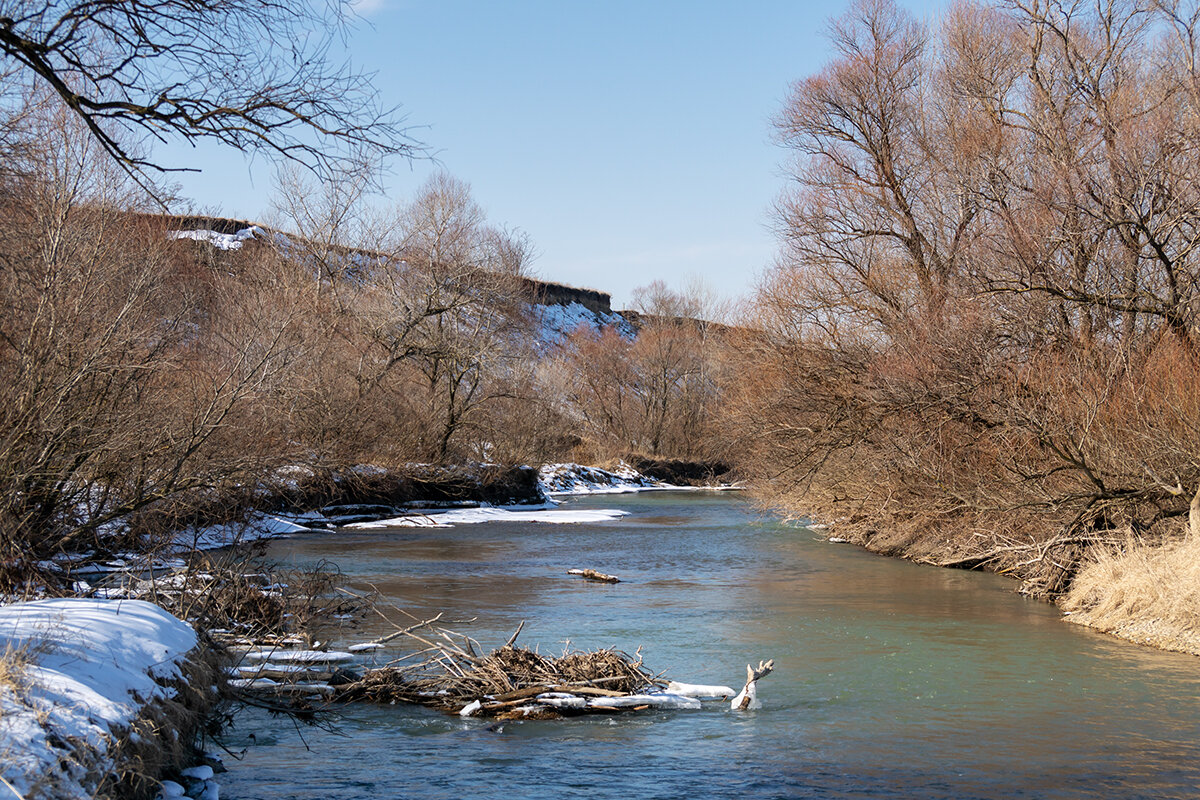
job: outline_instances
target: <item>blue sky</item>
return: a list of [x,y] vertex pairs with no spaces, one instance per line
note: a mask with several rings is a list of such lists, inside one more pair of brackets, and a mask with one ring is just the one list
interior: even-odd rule
[[[542,278],[612,292],[616,308],[626,305],[634,288],[659,278],[676,285],[698,275],[723,296],[747,294],[775,251],[768,208],[785,183],[780,170],[786,154],[771,142],[770,120],[783,103],[790,82],[819,70],[830,54],[823,33],[828,19],[845,11],[847,2],[494,2],[458,0],[364,0],[349,40],[353,62],[374,73],[386,103],[402,105],[412,136],[429,145],[438,162],[397,162],[387,182],[389,198],[402,201],[437,168],[467,181],[492,221],[526,230],[540,254],[532,269]],[[262,157],[250,163],[235,151],[180,146],[160,149],[160,158],[201,168],[201,174],[176,175],[183,194],[205,209],[255,220],[268,208],[274,167]],[[942,4],[936,0],[900,0],[913,14],[929,16]]]

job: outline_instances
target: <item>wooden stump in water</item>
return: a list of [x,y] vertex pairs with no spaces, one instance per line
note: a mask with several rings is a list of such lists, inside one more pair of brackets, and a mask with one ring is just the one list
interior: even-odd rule
[[762,703],[757,699],[756,686],[758,680],[773,671],[773,659],[765,662],[760,660],[757,669],[747,664],[747,681],[745,687],[731,702],[731,710],[748,710],[760,708]]

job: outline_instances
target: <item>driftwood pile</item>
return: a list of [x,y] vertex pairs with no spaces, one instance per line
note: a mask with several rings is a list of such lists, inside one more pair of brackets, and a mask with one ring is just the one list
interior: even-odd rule
[[[364,644],[351,646],[346,653],[292,652],[286,651],[247,653],[249,659],[262,659],[258,664],[242,666],[241,686],[247,690],[260,689],[276,697],[321,696],[327,701],[417,704],[464,716],[481,716],[499,719],[550,719],[587,714],[639,711],[651,708],[700,709],[700,698],[728,699],[736,694],[728,687],[670,683],[644,666],[639,649],[634,655],[612,649],[582,651],[565,648],[561,655],[549,656],[514,644],[524,624],[502,646],[486,653],[476,640],[438,625],[439,615]],[[398,640],[419,645],[417,650],[372,669],[346,662],[388,646]],[[771,670],[771,663],[760,663],[759,670],[748,669],[748,685],[731,705],[734,710],[758,707],[753,684]],[[294,675],[295,684],[288,686],[287,676]]]
[[409,702],[458,713],[470,707],[467,714],[500,717],[549,718],[601,710],[602,701],[663,689],[667,683],[646,669],[639,653],[634,656],[612,649],[582,651],[565,649],[560,656],[548,656],[513,644],[523,628],[519,627],[504,645],[484,655],[476,640],[433,625],[431,620],[396,632],[423,645],[416,653],[391,664],[365,672],[360,680],[340,688],[338,700],[386,703]]
[[[452,656],[445,652],[415,667],[386,667],[367,672],[361,681],[345,686],[338,699],[388,703],[398,701],[416,703],[447,711],[459,712],[475,704],[469,715],[493,716],[501,718],[524,717],[548,718],[589,711],[587,703],[538,703],[537,697],[549,695],[560,701],[570,696],[582,699],[624,697],[641,690],[661,689],[666,683],[644,669],[640,659],[616,650],[574,651],[555,657],[547,657],[529,649],[506,645],[482,657],[463,658],[461,653]],[[541,706],[535,714],[532,706]]]

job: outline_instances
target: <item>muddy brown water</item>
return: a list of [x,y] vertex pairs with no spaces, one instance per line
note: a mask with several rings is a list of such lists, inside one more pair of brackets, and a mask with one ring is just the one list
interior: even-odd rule
[[[631,513],[619,521],[581,525],[508,522],[430,529],[319,533],[274,542],[271,556],[296,565],[330,559],[358,586],[372,585],[412,614],[475,619],[458,627],[494,647],[525,619],[521,643],[559,652],[567,639],[573,647],[641,648],[648,665],[682,681],[740,685],[748,661],[774,657],[778,670],[762,682],[763,710],[737,715],[716,704],[702,710],[489,725],[404,706],[344,708],[333,733],[302,727],[252,711],[240,714],[226,744],[247,753],[221,779],[226,798],[632,798],[1194,798],[1200,796],[1200,659],[1146,649],[1065,624],[1052,606],[1019,597],[1003,577],[920,566],[821,541],[813,532],[762,517],[739,495],[671,492],[580,498],[563,507],[620,508]],[[564,574],[569,567],[590,567],[622,576],[620,585],[591,584]],[[360,641],[380,630],[370,626],[350,635]]]

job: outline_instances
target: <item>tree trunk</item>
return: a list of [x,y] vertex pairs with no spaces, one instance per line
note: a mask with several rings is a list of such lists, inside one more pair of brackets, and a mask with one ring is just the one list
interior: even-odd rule
[[1200,541],[1200,485],[1198,485],[1197,490],[1190,504],[1188,519],[1188,527],[1189,535],[1193,541]]

